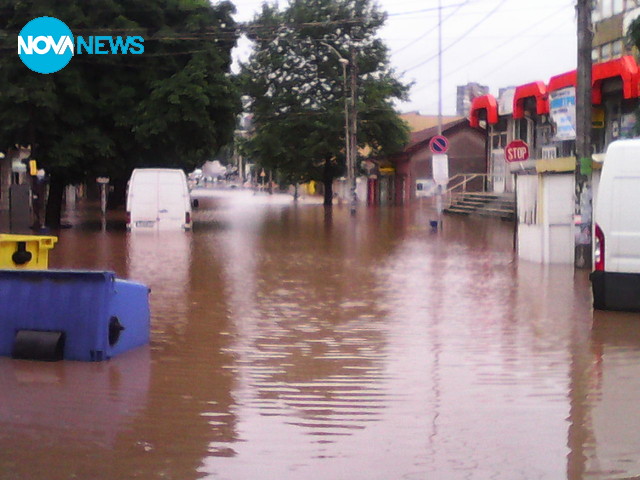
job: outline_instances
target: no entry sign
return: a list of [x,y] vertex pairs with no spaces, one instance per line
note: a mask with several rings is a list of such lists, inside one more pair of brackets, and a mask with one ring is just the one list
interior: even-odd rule
[[526,142],[519,140],[514,140],[508,144],[505,148],[505,158],[507,162],[526,161],[529,157],[529,148]]
[[429,146],[432,153],[437,154],[443,154],[447,152],[449,144],[447,138],[442,135],[437,135],[432,137],[429,143]]

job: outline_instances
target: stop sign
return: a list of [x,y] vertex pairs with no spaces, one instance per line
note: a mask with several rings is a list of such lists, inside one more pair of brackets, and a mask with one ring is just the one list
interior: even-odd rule
[[529,157],[529,147],[527,143],[521,140],[514,140],[508,144],[505,148],[505,158],[507,162],[526,161]]

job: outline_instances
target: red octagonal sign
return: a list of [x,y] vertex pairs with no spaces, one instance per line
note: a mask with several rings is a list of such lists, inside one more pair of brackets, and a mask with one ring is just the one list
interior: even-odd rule
[[507,162],[511,162],[524,161],[529,158],[529,148],[527,143],[521,140],[514,140],[508,144],[505,148],[505,158]]

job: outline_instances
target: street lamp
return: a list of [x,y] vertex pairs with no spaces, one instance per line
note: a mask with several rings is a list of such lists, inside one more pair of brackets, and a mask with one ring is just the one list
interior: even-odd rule
[[[345,149],[347,176],[347,183],[351,193],[350,206],[352,215],[355,213],[356,203],[356,191],[354,169],[355,160],[351,146],[351,142],[349,101],[347,75],[347,67],[350,63],[348,59],[344,58],[336,48],[325,42],[319,42],[330,49],[338,58],[339,63],[342,65],[343,75],[344,108],[345,124]],[[353,91],[350,94],[355,95]]]

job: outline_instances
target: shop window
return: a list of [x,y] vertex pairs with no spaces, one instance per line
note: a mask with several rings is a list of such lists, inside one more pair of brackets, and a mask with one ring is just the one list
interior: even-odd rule
[[516,139],[520,139],[526,141],[527,141],[527,125],[526,118],[521,118],[523,119],[518,119],[516,122],[516,127],[515,125],[516,131],[514,136]]
[[557,147],[553,146],[546,146],[541,148],[541,153],[540,158],[543,159],[553,159],[557,158]]
[[492,126],[490,130],[490,135],[489,144],[493,150],[499,149],[503,149],[508,144],[507,139],[508,137],[507,132],[509,123],[507,121],[504,117],[499,117],[498,123]]
[[623,0],[613,0],[612,3],[613,15],[615,15],[623,12],[625,7],[625,1]]
[[562,141],[557,144],[558,149],[557,154],[559,157],[567,157],[575,155],[575,140],[569,140],[567,141]]
[[623,41],[621,40],[617,40],[612,43],[612,54],[614,58],[616,58],[622,56],[623,50]]
[[636,136],[637,126],[637,118],[635,113],[626,113],[621,116],[620,131],[620,138],[633,138]]
[[491,139],[491,145],[492,149],[503,149],[507,144],[507,132],[495,132],[490,135]]
[[553,136],[553,132],[551,124],[543,124],[536,127],[536,133],[537,139],[539,146],[546,146],[551,144]]
[[535,133],[534,124],[531,118],[525,117],[516,121],[514,138],[517,139],[523,140],[531,146],[535,145],[535,139],[534,137]]
[[608,98],[605,104],[606,114],[606,126],[605,141],[607,145],[613,141],[620,138],[621,116],[621,107],[620,102],[617,98],[609,100]]
[[606,142],[605,133],[606,133],[605,126],[607,121],[607,110],[601,107],[594,107],[592,114],[592,119],[591,140],[593,153],[602,153],[606,146]]
[[601,7],[602,0],[596,0],[594,3],[592,13],[592,22],[597,22],[601,20],[602,20]]

